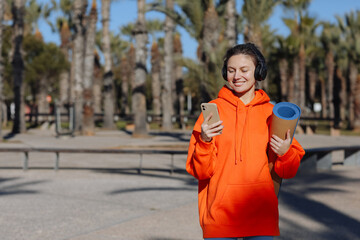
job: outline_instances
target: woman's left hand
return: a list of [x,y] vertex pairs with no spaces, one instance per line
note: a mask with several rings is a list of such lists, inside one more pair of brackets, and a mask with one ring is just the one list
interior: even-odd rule
[[273,134],[270,140],[270,146],[274,153],[275,153],[279,156],[281,156],[285,154],[288,150],[290,147],[291,138],[290,134],[290,130],[289,128],[286,135],[286,139],[284,140],[279,137]]

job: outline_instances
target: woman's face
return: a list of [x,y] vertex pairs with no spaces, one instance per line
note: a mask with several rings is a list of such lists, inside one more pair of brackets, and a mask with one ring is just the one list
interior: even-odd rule
[[228,83],[232,89],[232,90],[241,95],[245,94],[251,90],[254,91],[255,89],[255,83],[256,81],[254,75],[255,65],[251,56],[242,54],[238,54],[230,57],[227,63],[227,79]]

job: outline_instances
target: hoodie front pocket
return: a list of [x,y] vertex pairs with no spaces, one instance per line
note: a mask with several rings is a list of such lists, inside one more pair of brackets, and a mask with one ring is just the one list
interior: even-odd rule
[[233,225],[252,226],[260,224],[266,224],[274,221],[274,219],[278,218],[278,212],[277,208],[278,204],[273,188],[269,182],[261,182],[263,183],[258,183],[243,185],[228,185],[223,196],[217,206],[218,206],[215,211],[216,217],[216,223],[224,225]]

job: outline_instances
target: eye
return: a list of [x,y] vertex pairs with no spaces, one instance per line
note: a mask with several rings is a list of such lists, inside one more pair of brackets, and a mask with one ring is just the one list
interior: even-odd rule
[[229,74],[230,73],[234,73],[234,70],[232,69],[228,69]]

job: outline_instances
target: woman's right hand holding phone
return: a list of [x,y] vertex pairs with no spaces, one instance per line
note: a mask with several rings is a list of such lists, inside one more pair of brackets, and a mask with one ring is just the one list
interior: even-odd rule
[[223,121],[221,121],[221,120],[212,124],[208,124],[208,123],[212,116],[212,114],[210,114],[204,121],[201,126],[201,136],[202,140],[206,142],[210,142],[212,139],[212,137],[219,135],[222,133],[222,129],[225,127],[222,125]]

